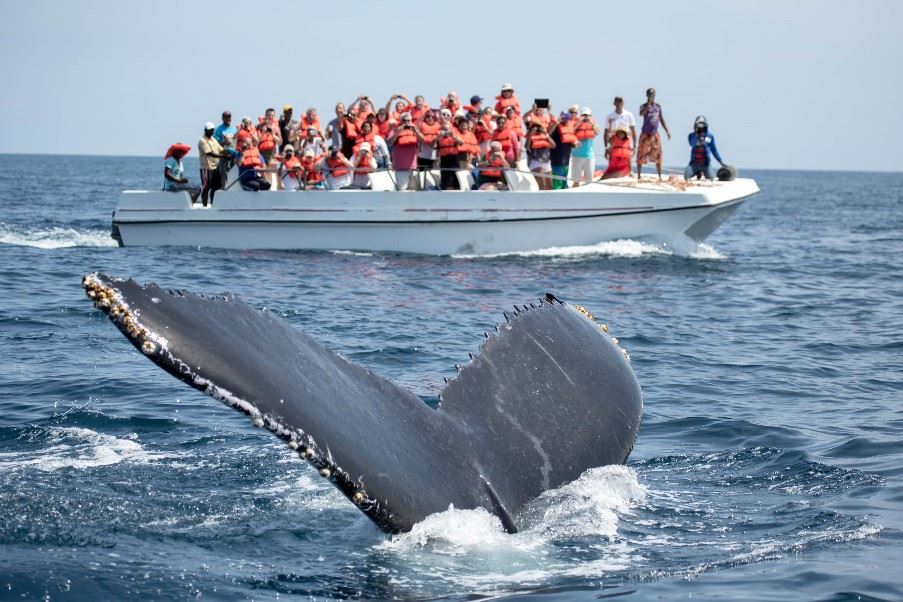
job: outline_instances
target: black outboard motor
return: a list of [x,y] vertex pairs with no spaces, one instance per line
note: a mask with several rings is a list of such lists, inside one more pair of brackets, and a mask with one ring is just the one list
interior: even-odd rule
[[717,179],[720,181],[731,181],[735,179],[738,175],[738,171],[736,167],[728,165],[722,165],[717,172]]

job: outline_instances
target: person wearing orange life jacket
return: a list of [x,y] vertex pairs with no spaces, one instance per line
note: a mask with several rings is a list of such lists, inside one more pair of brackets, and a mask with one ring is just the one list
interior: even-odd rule
[[373,126],[373,119],[368,119],[362,123],[359,133],[354,146],[352,150],[352,154],[357,153],[362,143],[366,143],[370,145],[371,151],[371,155],[376,162],[379,169],[391,169],[392,165],[386,141],[378,134]]
[[402,107],[400,102],[396,104],[396,110],[398,114],[397,121],[400,117],[400,115],[406,112],[410,113],[415,124],[419,124],[427,112],[431,110],[430,106],[426,103],[423,95],[416,95],[413,103],[405,94],[395,94],[389,100],[386,108],[390,108],[391,102],[398,99],[405,102]]
[[553,122],[549,133],[556,145],[550,153],[550,157],[553,176],[558,176],[553,179],[552,188],[556,190],[568,188],[568,176],[571,153],[578,140],[575,134],[570,111],[561,113],[558,120]]
[[459,146],[464,145],[464,141],[461,137],[459,130],[448,122],[442,128],[433,143],[438,152],[440,171],[441,169],[439,187],[443,190],[459,189],[457,177],[455,173],[460,167],[458,158]]
[[459,117],[455,120],[459,136],[463,143],[458,146],[458,152],[459,168],[469,170],[473,169],[474,162],[480,160],[480,149],[475,135],[473,132],[473,125],[471,121],[465,117]]
[[[523,122],[519,114],[515,110],[514,108],[509,106],[505,111],[505,113],[507,120],[506,127],[514,132],[520,144],[521,148],[523,147],[523,141],[525,137],[525,132],[523,126]],[[519,159],[521,155],[518,155],[515,160]]]
[[430,110],[424,113],[422,118],[418,123],[412,114],[412,116],[421,134],[421,141],[418,146],[417,166],[418,170],[428,170],[433,168],[437,157],[437,153],[434,144],[439,134],[441,128],[434,111]]
[[352,187],[356,188],[367,189],[371,188],[370,172],[376,169],[377,165],[372,153],[370,143],[364,142],[360,146],[355,154],[352,156],[351,163],[353,167]]
[[388,141],[394,128],[397,124],[397,120],[391,118],[389,110],[382,106],[377,112],[373,122],[378,134]]
[[329,190],[337,190],[351,185],[353,174],[352,175],[353,164],[337,149],[332,149],[325,159],[326,185]]
[[417,164],[418,146],[424,139],[423,135],[414,123],[410,113],[402,113],[400,123],[390,136],[387,142],[391,147],[392,163],[395,169],[396,183],[397,190],[407,190],[410,182],[410,177]]
[[477,179],[477,187],[481,190],[507,190],[504,175],[504,169],[508,169],[510,166],[506,159],[502,150],[502,144],[498,141],[492,141],[485,160],[481,163],[479,175]]
[[595,166],[594,142],[600,131],[592,118],[592,110],[588,107],[583,107],[580,112],[580,117],[574,127],[575,135],[578,141],[571,154],[570,176],[575,186],[592,182]]
[[282,182],[284,191],[294,191],[303,187],[303,168],[299,159],[294,153],[294,147],[291,145],[286,145],[283,150],[281,161],[278,170],[279,177]]
[[301,161],[301,165],[304,171],[304,190],[312,190],[325,189],[325,184],[322,170],[323,168],[323,163],[322,159],[315,156],[312,150],[309,149],[304,151]]
[[486,156],[489,152],[493,131],[495,127],[495,122],[492,118],[493,108],[482,110],[476,114],[473,131],[479,146],[481,155]]
[[302,156],[307,150],[311,150],[316,158],[326,153],[326,146],[324,140],[321,138],[319,130],[313,126],[309,126],[306,131],[303,138],[299,142],[300,147],[299,152]]
[[300,118],[299,129],[303,132],[312,127],[316,129],[322,138],[323,137],[321,123],[316,108],[310,106],[302,117]]
[[628,126],[624,125],[619,125],[614,134],[609,141],[609,145],[606,150],[606,156],[609,161],[608,166],[603,175],[602,179],[625,177],[630,175],[630,164],[633,153],[633,147]]
[[507,126],[508,120],[505,115],[498,115],[496,118],[496,128],[492,134],[492,141],[500,142],[503,153],[507,162],[513,165],[520,154],[520,150],[519,141],[514,131]]
[[500,95],[496,97],[497,101],[495,107],[496,112],[504,115],[509,107],[513,107],[517,116],[520,116],[521,112],[521,107],[519,101],[515,95],[513,86],[509,83],[504,83],[501,88]]
[[523,115],[523,121],[528,129],[532,123],[540,123],[547,132],[550,129],[550,125],[552,120],[550,111],[552,106],[549,103],[548,108],[544,107],[539,107],[535,101],[531,109],[531,110]]
[[272,161],[275,155],[276,149],[279,143],[271,125],[264,123],[259,129],[259,141],[257,146],[261,153],[265,164],[269,165]]
[[259,150],[251,144],[249,140],[245,140],[240,157],[238,160],[240,185],[243,189],[252,191],[269,190],[272,184],[260,175],[264,167],[263,160]]
[[447,96],[440,99],[440,105],[444,108],[448,109],[453,115],[457,113],[457,111],[461,109],[461,101],[456,91],[450,91]]
[[530,128],[527,136],[526,145],[529,169],[534,173],[540,190],[551,190],[553,181],[547,176],[552,173],[551,164],[551,151],[556,145],[542,124],[534,121],[530,124]]
[[259,135],[257,129],[254,127],[250,117],[244,116],[240,124],[236,136],[236,141],[240,148],[243,145],[244,141],[249,140],[253,146],[257,146],[259,142]]

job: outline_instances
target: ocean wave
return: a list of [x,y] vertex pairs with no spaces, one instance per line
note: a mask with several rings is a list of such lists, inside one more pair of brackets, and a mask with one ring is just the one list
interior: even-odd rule
[[108,230],[77,230],[73,228],[60,227],[40,228],[19,228],[6,224],[0,224],[0,244],[34,247],[44,249],[53,249],[73,247],[117,247],[116,241],[112,239]]
[[81,470],[127,462],[145,464],[173,457],[173,454],[148,451],[139,443],[135,434],[118,437],[80,427],[49,427],[43,434],[43,445],[40,449],[0,453],[0,469],[11,470],[33,468],[43,472],[50,472],[66,468]]
[[576,258],[590,258],[599,256],[633,258],[651,256],[677,256],[708,260],[720,260],[726,257],[708,244],[698,242],[688,238],[682,238],[666,242],[647,242],[630,239],[621,239],[613,241],[605,241],[592,245],[581,245],[558,247],[549,247],[527,251],[490,254],[463,254],[451,255],[456,259],[490,259],[506,257],[530,257],[571,259]]

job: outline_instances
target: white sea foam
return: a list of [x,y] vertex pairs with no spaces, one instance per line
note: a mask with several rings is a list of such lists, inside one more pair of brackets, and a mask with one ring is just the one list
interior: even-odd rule
[[93,230],[81,231],[71,228],[56,227],[40,229],[17,228],[6,224],[0,224],[0,244],[35,247],[45,249],[54,249],[72,247],[112,247],[117,245],[116,241],[112,239],[108,230]]
[[669,255],[673,253],[662,245],[627,239],[602,242],[593,245],[557,247],[551,247],[527,251],[479,255],[471,254],[453,255],[454,258],[465,259],[511,257],[558,257],[567,258],[601,256],[628,257],[638,257],[646,255]]
[[31,467],[41,471],[49,472],[65,468],[84,469],[116,464],[123,462],[145,464],[172,457],[174,454],[146,451],[138,441],[135,434],[118,437],[79,427],[50,427],[49,432],[49,440],[43,448],[36,450],[0,453],[0,469],[9,470]]
[[[630,544],[617,536],[618,515],[630,513],[634,506],[645,499],[646,488],[638,482],[633,470],[619,465],[589,470],[577,480],[544,494],[531,503],[518,520],[524,530],[514,535],[506,535],[499,519],[484,509],[463,510],[454,508],[430,516],[414,526],[410,532],[394,536],[374,546],[375,551],[399,555],[408,567],[422,567],[431,580],[439,579],[453,589],[490,593],[541,585],[554,576],[594,578],[627,568],[638,559]],[[583,545],[587,537],[594,539],[604,538],[603,543],[594,547],[595,558],[589,558]],[[583,549],[580,562],[574,562],[572,546]]]

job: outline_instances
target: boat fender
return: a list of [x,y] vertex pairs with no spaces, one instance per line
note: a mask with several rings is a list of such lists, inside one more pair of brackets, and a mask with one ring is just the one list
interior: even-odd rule
[[723,164],[717,172],[717,179],[721,181],[731,181],[735,179],[738,175],[738,171],[736,167],[728,165]]

